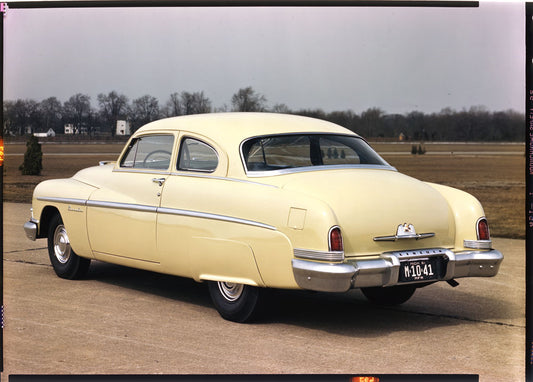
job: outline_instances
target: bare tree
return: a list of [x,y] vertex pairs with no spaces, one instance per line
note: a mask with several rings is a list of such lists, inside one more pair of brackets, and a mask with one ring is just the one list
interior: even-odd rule
[[119,94],[115,91],[112,91],[106,95],[102,93],[98,94],[97,98],[99,106],[99,111],[102,118],[107,125],[110,130],[112,135],[114,136],[116,123],[120,118],[124,118],[127,110],[128,104],[128,99],[125,95]]
[[233,111],[244,112],[262,112],[266,110],[266,99],[264,95],[255,92],[252,87],[246,87],[238,90],[238,92],[233,95],[232,100]]
[[61,121],[63,112],[63,108],[61,102],[55,97],[50,97],[40,102],[39,106],[39,110],[41,115],[42,122],[41,126],[46,132],[51,128],[57,132],[61,132]]
[[283,104],[276,104],[272,107],[271,111],[275,113],[291,114],[291,111],[287,105]]
[[27,129],[33,133],[39,124],[39,115],[38,104],[36,101],[29,99],[24,100],[19,99],[15,101],[5,101],[3,105],[4,117],[4,133],[12,135],[24,135]]
[[176,93],[171,94],[169,99],[166,104],[164,110],[164,114],[168,117],[194,114],[211,113],[211,101],[204,95],[203,91],[191,93],[185,91],[180,94]]
[[79,93],[70,97],[69,100],[64,103],[64,113],[65,119],[69,122],[73,122],[76,128],[81,131],[81,128],[86,126],[91,113],[90,96]]
[[182,105],[181,101],[181,97],[179,93],[176,92],[171,94],[169,100],[167,101],[163,111],[166,117],[170,117],[183,115]]
[[134,131],[143,125],[150,122],[158,119],[160,114],[159,106],[158,101],[154,96],[146,95],[133,100],[130,114],[132,122],[132,130]]

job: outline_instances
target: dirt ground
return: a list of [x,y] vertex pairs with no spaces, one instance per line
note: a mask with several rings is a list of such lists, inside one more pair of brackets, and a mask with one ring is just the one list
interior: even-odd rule
[[[387,161],[401,172],[421,180],[447,185],[469,192],[479,199],[485,210],[493,236],[525,239],[525,157],[523,144],[499,144],[459,143],[455,144],[435,143],[424,144],[426,155],[410,155],[411,143],[375,143],[371,144]],[[36,184],[47,179],[70,177],[79,170],[94,165],[103,160],[116,160],[124,144],[42,144],[43,156],[43,170],[41,176],[21,176],[18,167],[22,163],[26,145],[20,144],[7,144],[6,149],[6,159],[4,167],[4,201],[27,203],[31,202],[31,195]]]

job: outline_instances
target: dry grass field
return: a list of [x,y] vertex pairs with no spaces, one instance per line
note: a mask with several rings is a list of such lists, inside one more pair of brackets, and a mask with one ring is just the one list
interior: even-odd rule
[[[387,161],[401,172],[419,179],[451,186],[469,192],[478,198],[483,205],[491,227],[492,236],[514,238],[525,238],[525,164],[524,145],[508,144],[425,144],[427,153],[423,155],[410,155],[411,144],[397,144],[377,143],[372,145]],[[43,170],[41,176],[21,176],[18,167],[22,162],[25,145],[13,144],[6,146],[6,159],[4,167],[4,200],[14,202],[30,202],[34,186],[42,180],[55,178],[70,177],[80,169],[98,164],[99,160],[115,160],[122,148],[123,144],[43,144]]]

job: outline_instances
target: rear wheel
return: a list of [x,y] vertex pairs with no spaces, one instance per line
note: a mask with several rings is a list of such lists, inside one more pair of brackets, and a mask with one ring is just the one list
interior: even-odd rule
[[259,306],[261,293],[260,288],[242,284],[225,282],[220,282],[208,281],[209,292],[214,305],[221,316],[225,319],[236,322],[244,322],[252,320],[257,313]]
[[86,275],[90,264],[90,259],[86,259],[78,256],[72,249],[70,243],[67,231],[59,214],[55,214],[51,219],[49,224],[48,239],[48,250],[51,263],[55,272],[59,277],[69,279],[79,279]]
[[379,305],[398,305],[403,303],[410,299],[414,293],[416,289],[416,287],[412,285],[400,285],[402,286],[382,287],[362,288],[362,292],[368,300]]

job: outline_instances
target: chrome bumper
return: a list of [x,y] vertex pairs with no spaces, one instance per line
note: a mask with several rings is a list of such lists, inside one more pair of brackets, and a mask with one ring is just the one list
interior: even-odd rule
[[32,219],[24,224],[24,230],[28,239],[35,241],[37,236],[38,226],[36,221]]
[[[384,253],[377,258],[363,260],[351,259],[342,264],[326,263],[295,259],[292,260],[293,273],[298,286],[304,289],[329,292],[344,292],[352,288],[388,286],[398,285],[400,266],[400,261],[406,261],[432,257],[440,257],[444,260],[445,268],[441,277],[434,281],[449,280],[462,277],[488,277],[495,276],[498,272],[503,256],[499,251],[495,250],[482,251],[474,250],[459,252],[443,249],[431,249],[432,253],[428,254],[426,250]],[[419,282],[411,282],[411,284],[428,282],[424,281]]]

